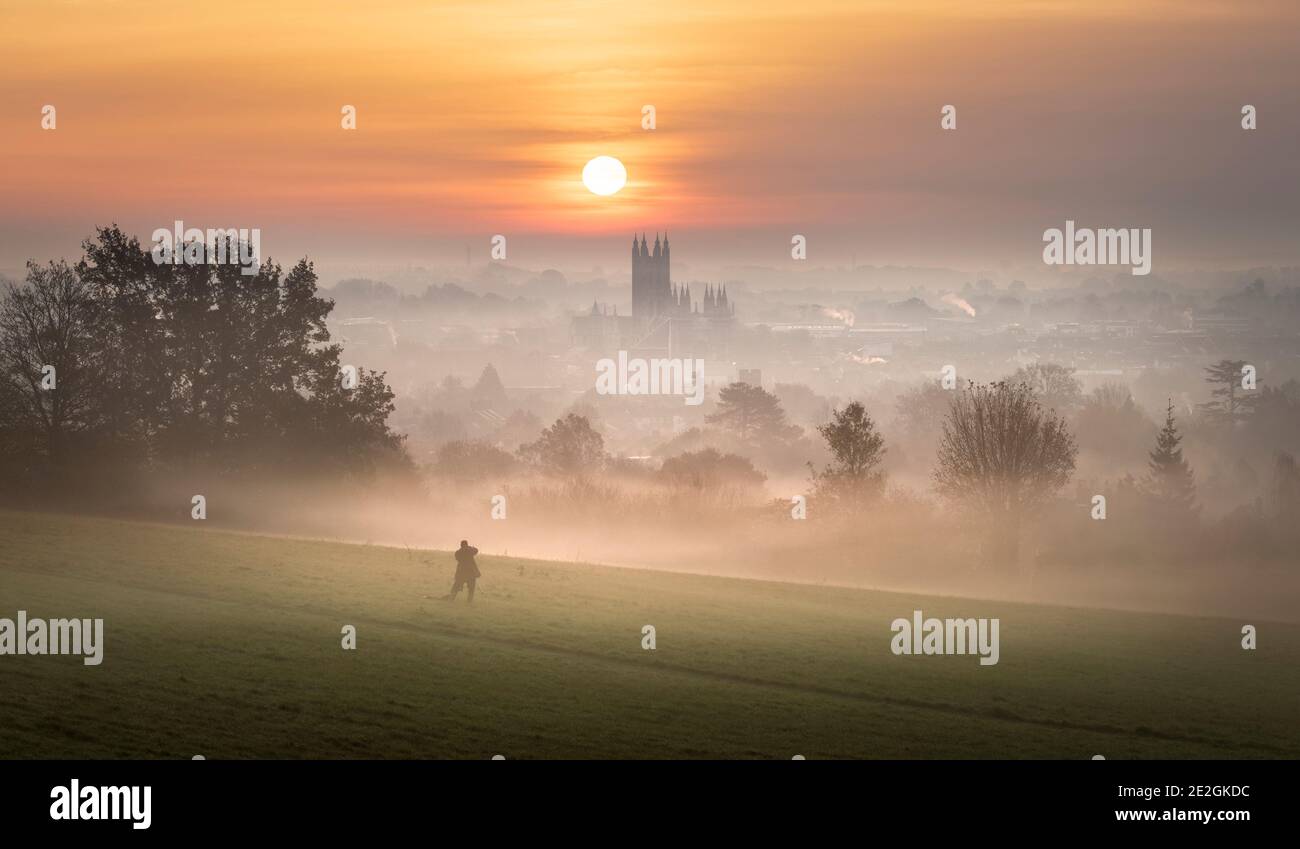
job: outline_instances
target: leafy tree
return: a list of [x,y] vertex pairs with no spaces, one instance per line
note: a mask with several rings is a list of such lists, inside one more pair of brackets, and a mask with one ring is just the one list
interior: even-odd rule
[[477,441],[461,441],[448,442],[438,449],[433,466],[434,474],[465,480],[481,480],[508,474],[515,465],[516,461],[513,455],[489,443]]
[[1116,383],[1108,383],[1096,389],[1086,397],[1074,420],[1079,447],[1084,454],[1107,458],[1118,465],[1131,466],[1141,463],[1145,457],[1150,440],[1155,431],[1155,425],[1135,402],[1127,387]]
[[520,457],[543,471],[568,476],[579,476],[587,472],[598,470],[603,464],[605,457],[603,438],[591,426],[588,418],[570,413],[543,431],[536,441],[520,446],[519,453]]
[[111,452],[144,466],[154,464],[205,465],[243,470],[290,467],[369,473],[380,466],[409,469],[402,438],[388,427],[394,397],[381,374],[359,369],[355,388],[342,387],[339,345],[332,344],[325,322],[333,303],[318,296],[314,268],[304,259],[286,273],[269,261],[247,275],[236,262],[237,246],[230,244],[229,260],[176,265],[155,263],[149,252],[114,226],[98,230],[96,239],[84,242],[85,256],[74,270],[61,265],[35,271],[25,295],[10,293],[11,322],[0,329],[0,346],[9,352],[11,361],[44,362],[55,355],[42,334],[23,333],[21,314],[35,302],[53,320],[68,363],[56,363],[59,394],[40,397],[59,421],[75,414],[87,429],[93,424],[100,455]]
[[942,429],[942,423],[948,412],[954,393],[943,388],[936,381],[926,381],[900,394],[895,403],[897,429],[910,440],[920,442],[937,441]]
[[1036,399],[1033,387],[1003,381],[986,385],[970,384],[956,396],[943,427],[934,479],[941,496],[984,513],[990,521],[994,545],[986,551],[991,561],[1013,563],[1017,560],[1020,524],[1026,510],[1062,488],[1073,471],[1077,451],[1073,437],[1057,412],[1043,407]]
[[392,431],[386,424],[395,408],[393,392],[386,382],[384,373],[367,370],[358,370],[356,387],[343,389],[337,361],[338,352],[336,346],[330,346],[324,367],[306,375],[300,384],[308,395],[308,402],[296,408],[297,417],[285,419],[286,425],[278,435],[277,445],[300,442],[302,447],[290,456],[313,469],[330,468],[366,477],[382,470],[403,472],[411,470],[412,464],[405,450],[405,437]]
[[105,443],[119,453],[134,452],[147,459],[154,441],[172,418],[169,409],[172,400],[173,378],[170,368],[176,345],[186,341],[166,326],[164,301],[175,298],[184,288],[177,279],[179,266],[157,265],[135,237],[128,237],[116,226],[97,229],[97,238],[83,241],[83,258],[76,267],[80,278],[94,290],[96,301],[104,312],[101,339],[104,348],[114,353],[113,366],[104,373],[103,413],[106,427]]
[[665,442],[656,446],[651,453],[658,457],[668,457],[680,454],[699,451],[709,447],[719,447],[715,441],[719,435],[715,432],[698,427],[692,427],[674,435]]
[[727,485],[755,486],[765,481],[765,476],[755,468],[749,459],[735,454],[721,452],[714,448],[707,448],[694,452],[686,452],[664,460],[658,474],[661,479],[671,484],[701,490]]
[[819,473],[814,468],[812,476],[816,495],[848,507],[857,507],[879,495],[884,485],[885,476],[878,468],[885,452],[884,441],[862,403],[854,401],[841,410],[832,410],[832,421],[817,428],[832,455],[832,462]]

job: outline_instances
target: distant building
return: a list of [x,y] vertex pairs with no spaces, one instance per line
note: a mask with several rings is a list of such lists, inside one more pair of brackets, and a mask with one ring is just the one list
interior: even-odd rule
[[692,299],[689,285],[679,286],[672,281],[670,244],[665,234],[662,243],[657,233],[654,245],[649,247],[644,233],[639,241],[634,237],[632,245],[632,314],[634,318],[651,321],[660,318],[690,318],[696,316],[727,318],[734,316],[734,307],[728,301],[725,285],[720,287],[707,286],[702,303],[697,306]]
[[671,249],[666,235],[650,245],[644,234],[639,239],[634,236],[632,246],[632,308],[630,316],[619,316],[616,309],[596,302],[586,314],[575,317],[573,327],[575,342],[585,347],[601,350],[625,349],[674,356],[701,356],[725,348],[735,321],[735,307],[729,300],[725,286],[706,285],[702,300],[695,302],[689,285],[674,284],[671,272]]
[[744,383],[757,388],[762,388],[762,373],[761,369],[738,369],[738,382]]

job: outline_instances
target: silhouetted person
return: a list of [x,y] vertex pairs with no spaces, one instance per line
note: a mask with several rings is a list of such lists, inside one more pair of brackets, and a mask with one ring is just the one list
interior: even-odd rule
[[459,549],[454,553],[457,565],[451,592],[444,599],[454,601],[463,585],[468,587],[468,602],[472,603],[474,596],[477,578],[481,575],[475,560],[478,549],[469,545],[467,540],[462,540]]

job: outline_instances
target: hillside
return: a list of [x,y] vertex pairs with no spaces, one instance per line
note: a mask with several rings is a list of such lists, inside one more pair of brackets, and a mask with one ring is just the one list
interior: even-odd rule
[[[103,665],[86,667],[75,657],[0,656],[0,758],[190,758],[528,758],[971,758],[1300,757],[1300,725],[1294,721],[1300,686],[1300,626],[1260,622],[1258,651],[1241,650],[1239,621],[917,596],[497,557],[480,540],[483,577],[475,604],[441,602],[453,570],[450,553],[265,537],[206,529],[0,511],[0,617],[103,617],[106,635]],[[1000,663],[982,667],[975,656],[907,657],[890,653],[890,622],[919,608],[927,615],[1000,618]],[[340,628],[356,626],[358,650],[341,649]],[[648,623],[657,630],[657,650],[641,649],[641,629]]]

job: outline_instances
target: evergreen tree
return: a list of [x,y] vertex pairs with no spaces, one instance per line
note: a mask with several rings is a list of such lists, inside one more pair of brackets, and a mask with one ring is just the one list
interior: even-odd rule
[[472,403],[476,408],[484,409],[502,405],[507,401],[507,393],[498,373],[490,362],[484,369],[472,389]]
[[1147,492],[1174,515],[1196,513],[1194,474],[1183,456],[1180,445],[1182,438],[1178,431],[1174,418],[1172,400],[1168,404],[1165,424],[1158,435],[1155,449],[1149,454]]
[[799,428],[788,424],[784,412],[777,397],[761,388],[738,382],[734,382],[720,389],[718,404],[715,412],[706,416],[706,421],[731,432],[745,443],[756,443],[763,440],[792,438],[798,434]]
[[1234,361],[1225,359],[1205,369],[1207,375],[1205,381],[1215,387],[1210,391],[1215,400],[1199,405],[1211,421],[1221,424],[1233,425],[1245,419],[1254,409],[1257,398],[1256,394],[1246,391],[1241,385],[1243,368],[1248,364],[1244,361]]

